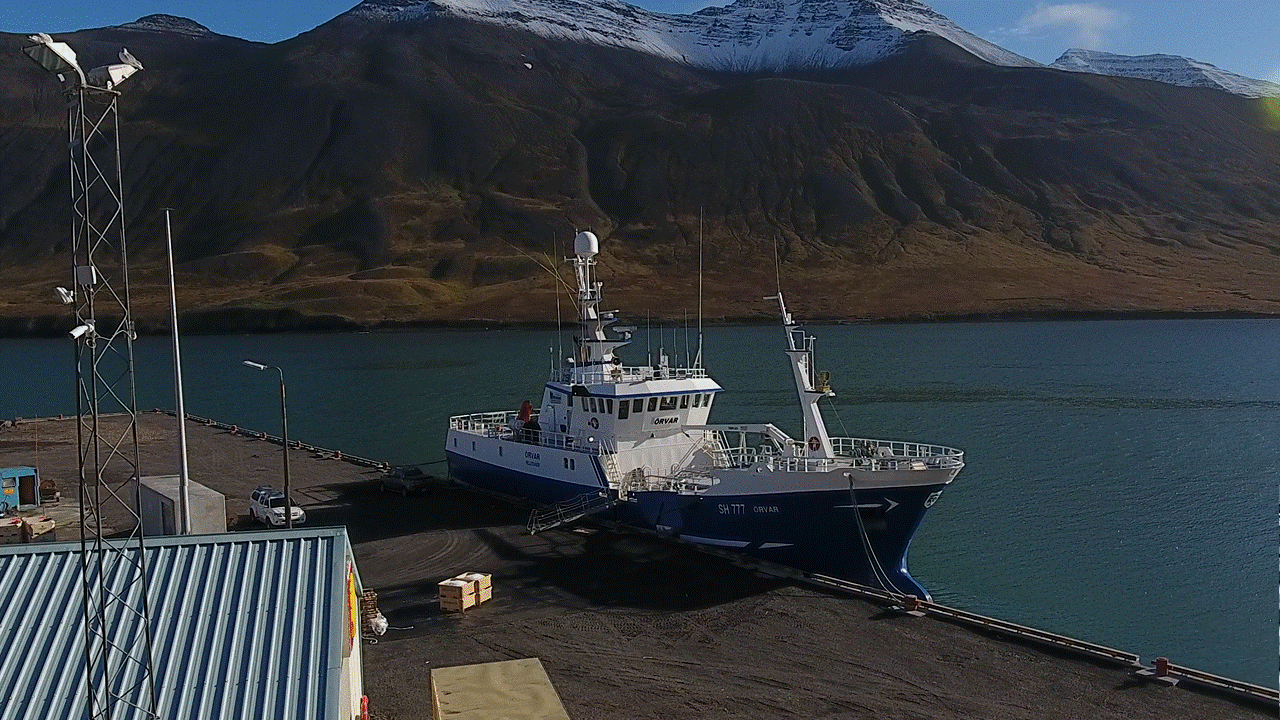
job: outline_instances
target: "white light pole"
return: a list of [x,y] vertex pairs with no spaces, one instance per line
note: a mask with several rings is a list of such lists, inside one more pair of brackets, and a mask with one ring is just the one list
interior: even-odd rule
[[293,529],[292,510],[292,501],[290,491],[289,457],[288,452],[289,447],[287,424],[286,397],[285,385],[282,369],[276,366],[269,366],[249,360],[243,360],[243,365],[262,371],[270,369],[279,372],[282,427],[283,463],[285,504],[285,515],[288,529]]
[[176,290],[170,220],[171,209],[165,208],[166,233],[171,311],[171,327],[175,385],[176,411],[178,420],[179,448],[179,509],[180,513],[179,532],[184,535],[191,533],[191,520],[189,490],[189,474],[183,386],[182,381]]

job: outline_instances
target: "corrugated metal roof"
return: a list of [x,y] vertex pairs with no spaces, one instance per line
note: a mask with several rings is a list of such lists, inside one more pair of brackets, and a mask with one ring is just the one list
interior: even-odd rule
[[[145,557],[149,589],[156,705],[162,719],[274,718],[293,720],[327,720],[338,717],[341,666],[346,629],[345,574],[350,548],[342,527],[146,539]],[[5,641],[0,666],[0,696],[15,717],[61,719],[87,717],[80,546],[77,542],[0,546],[0,637]],[[129,573],[106,573],[109,592],[138,592],[125,582]],[[139,637],[136,628],[120,628],[120,638]],[[140,718],[125,712],[114,715],[118,720]],[[128,615],[112,621],[128,623]]]

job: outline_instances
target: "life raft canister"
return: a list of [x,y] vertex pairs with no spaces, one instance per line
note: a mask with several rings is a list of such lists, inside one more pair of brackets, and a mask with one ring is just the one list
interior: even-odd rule
[[819,438],[815,436],[813,436],[808,439],[808,446],[811,451],[817,451],[820,449],[821,445]]

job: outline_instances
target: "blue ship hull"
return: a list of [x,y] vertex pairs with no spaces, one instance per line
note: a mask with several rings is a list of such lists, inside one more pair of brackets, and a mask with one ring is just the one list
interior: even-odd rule
[[[596,486],[563,481],[540,475],[521,472],[497,466],[451,451],[446,451],[450,476],[455,480],[482,490],[519,501],[526,501],[540,505],[548,505],[578,497],[594,490],[608,492],[602,478]],[[599,478],[604,476],[597,471]]]
[[[831,576],[871,587],[928,598],[928,593],[907,571],[907,555],[911,540],[944,484],[879,489],[827,491],[711,496],[661,491],[632,492],[628,500],[600,513],[597,517],[691,542],[736,552],[807,572]],[[594,487],[516,471],[450,452],[446,453],[452,478],[486,491],[539,504],[552,504],[594,491],[609,492],[597,467],[600,484]]]
[[634,495],[640,516],[629,521],[692,542],[713,545],[811,573],[826,575],[885,590],[928,598],[928,593],[907,571],[909,545],[925,514],[927,500],[945,486],[935,485],[860,491],[830,491],[758,495],[692,496],[666,492],[642,492]]

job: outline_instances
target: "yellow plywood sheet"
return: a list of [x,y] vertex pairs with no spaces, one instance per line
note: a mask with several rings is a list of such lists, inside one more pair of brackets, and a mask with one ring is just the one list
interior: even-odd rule
[[540,661],[536,657],[518,660],[435,669],[431,673],[432,696],[435,720],[568,720],[568,716]]

